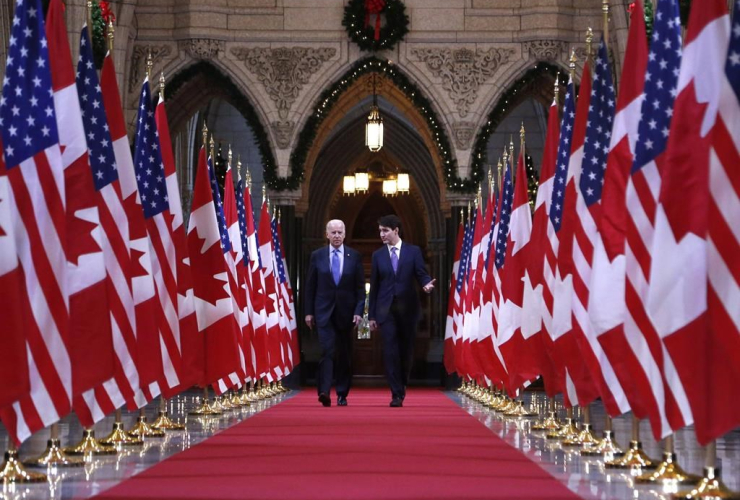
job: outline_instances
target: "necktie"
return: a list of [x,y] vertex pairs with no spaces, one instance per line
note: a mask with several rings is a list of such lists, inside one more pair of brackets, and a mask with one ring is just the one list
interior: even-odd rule
[[332,263],[331,268],[332,266],[332,273],[334,281],[337,286],[341,277],[340,269],[339,250],[334,248],[333,252]]
[[392,246],[391,251],[391,262],[394,273],[397,273],[398,261],[397,248]]

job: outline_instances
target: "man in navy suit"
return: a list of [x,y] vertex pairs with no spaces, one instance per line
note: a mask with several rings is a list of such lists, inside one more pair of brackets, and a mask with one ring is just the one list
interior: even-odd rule
[[415,282],[419,284],[427,294],[434,289],[434,280],[427,273],[420,248],[402,241],[400,237],[401,221],[396,215],[387,215],[378,220],[380,237],[384,245],[373,253],[368,314],[371,329],[375,330],[379,326],[382,334],[383,352],[386,374],[392,394],[391,407],[402,407],[411,369],[417,325],[420,317],[420,303],[416,288]]
[[365,298],[364,271],[360,252],[344,246],[345,226],[341,220],[330,220],[326,227],[326,235],[330,245],[320,248],[312,253],[306,282],[305,321],[309,328],[317,327],[321,353],[317,375],[318,400],[326,407],[331,406],[330,392],[333,376],[336,377],[337,405],[346,406],[352,378],[351,365],[351,347],[353,325],[357,325],[362,318]]

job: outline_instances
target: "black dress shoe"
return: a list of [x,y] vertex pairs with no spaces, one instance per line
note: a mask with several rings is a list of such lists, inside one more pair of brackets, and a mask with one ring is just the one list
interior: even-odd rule
[[337,402],[337,406],[347,406],[347,400],[346,396],[338,396]]
[[391,401],[389,406],[392,407],[402,407],[403,405],[403,400],[399,397],[393,397]]
[[331,405],[331,400],[329,396],[325,393],[321,393],[318,397],[318,401],[325,407],[330,407]]

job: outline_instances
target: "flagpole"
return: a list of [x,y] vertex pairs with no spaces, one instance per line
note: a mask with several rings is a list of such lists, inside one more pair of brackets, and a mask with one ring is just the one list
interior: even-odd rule
[[700,498],[715,499],[726,499],[735,500],[740,499],[740,493],[729,490],[723,483],[720,478],[720,468],[717,467],[716,454],[716,441],[711,441],[705,448],[705,464],[703,477],[698,485],[691,490],[677,492],[671,497],[675,500],[687,500]]
[[100,440],[100,444],[104,446],[134,446],[143,445],[143,440],[136,436],[129,435],[124,429],[124,425],[122,419],[122,411],[120,408],[115,411],[115,419],[112,432],[105,438]]

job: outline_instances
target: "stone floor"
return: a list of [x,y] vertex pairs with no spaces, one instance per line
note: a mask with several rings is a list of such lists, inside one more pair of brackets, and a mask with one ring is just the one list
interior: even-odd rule
[[[672,492],[687,489],[673,485],[665,488],[648,485],[636,485],[635,478],[644,471],[632,471],[606,468],[602,459],[581,456],[578,448],[563,447],[559,441],[546,439],[544,432],[533,432],[530,427],[536,419],[517,419],[507,418],[471,399],[456,392],[449,392],[450,397],[471,415],[553,475],[584,499],[633,499],[670,500]],[[717,464],[722,470],[722,479],[726,486],[740,492],[740,428],[717,440]],[[698,445],[691,426],[676,432],[674,448],[680,464],[687,472],[701,475],[705,461],[704,449]],[[641,422],[640,435],[644,449],[651,458],[660,459],[663,453],[663,446],[653,438],[648,422]],[[613,427],[617,441],[622,448],[626,447],[631,435],[632,419],[630,414],[613,419]],[[591,405],[592,420],[596,436],[601,437],[605,422],[605,411],[599,401]],[[524,400],[534,409],[544,408],[546,400],[542,392],[527,392]],[[556,405],[560,418],[566,416],[562,401],[558,398]]]

